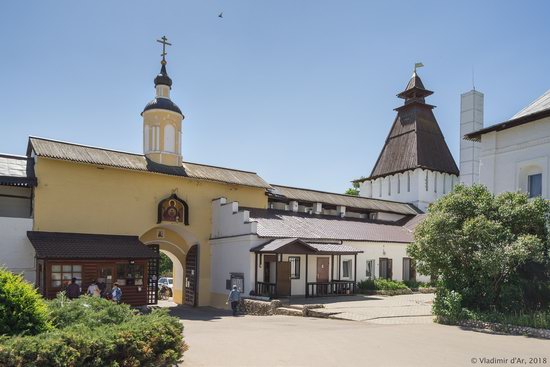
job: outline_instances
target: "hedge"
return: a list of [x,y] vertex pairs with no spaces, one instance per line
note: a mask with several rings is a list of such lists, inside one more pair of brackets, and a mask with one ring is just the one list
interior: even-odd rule
[[5,269],[0,267],[0,335],[16,335],[22,333],[33,335],[51,329],[51,324],[49,321],[49,315],[48,308],[46,303],[30,283],[26,282],[21,275],[16,275]]
[[165,310],[154,310],[151,314],[136,316],[117,324],[107,324],[106,326],[91,328],[82,323],[33,336],[0,337],[0,366],[29,367],[55,366],[86,367],[123,366],[127,367],[148,366],[171,366],[181,361],[184,351],[188,349],[182,337],[183,325],[176,319],[169,316]]

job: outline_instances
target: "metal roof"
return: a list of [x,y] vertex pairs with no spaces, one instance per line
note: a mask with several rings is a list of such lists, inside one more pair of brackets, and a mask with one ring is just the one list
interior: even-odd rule
[[545,110],[550,109],[550,88],[541,96],[513,116],[512,119],[515,119]]
[[318,240],[340,240],[379,242],[388,242],[409,243],[413,241],[413,233],[402,225],[385,223],[369,220],[363,220],[324,215],[313,215],[286,211],[249,208],[250,220],[257,222],[257,233],[259,237],[276,238],[298,238],[314,242]]
[[481,141],[481,135],[494,131],[499,131],[522,125],[531,122],[550,117],[550,89],[541,96],[517,113],[509,120],[496,124],[487,127],[470,133],[463,136],[467,139],[475,141]]
[[366,210],[378,211],[413,215],[419,213],[413,205],[409,204],[363,197],[325,192],[307,189],[297,188],[278,185],[271,185],[274,189],[270,191],[270,195],[276,197],[283,197],[287,199],[305,202],[314,203],[318,202],[333,205],[337,205],[346,206],[346,208],[354,208]]
[[20,186],[25,187],[36,186],[36,181],[33,168],[34,164],[33,160],[24,156],[19,156],[3,154],[0,154],[0,185],[13,186]]
[[130,153],[58,141],[35,137],[30,137],[28,156],[33,151],[37,156],[42,157],[118,168],[157,173],[225,183],[265,188],[270,188],[270,185],[255,173],[251,172],[186,162],[180,167],[167,166],[153,162],[141,154]]
[[329,253],[334,254],[351,254],[362,253],[363,251],[348,245],[321,243],[308,243],[298,238],[286,238],[282,239],[275,239],[261,245],[255,247],[250,250],[251,252],[274,253],[303,254],[312,254],[321,253],[325,254]]
[[159,255],[141,242],[137,236],[94,234],[71,233],[28,231],[27,236],[35,249],[37,258],[60,259],[146,259],[159,257]]

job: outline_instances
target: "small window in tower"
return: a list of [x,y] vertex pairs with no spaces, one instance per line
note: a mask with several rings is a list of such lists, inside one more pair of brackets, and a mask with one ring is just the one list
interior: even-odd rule
[[171,124],[167,124],[164,129],[164,151],[175,153],[175,145],[176,141],[175,130],[174,126]]
[[425,189],[427,192],[429,188],[428,179],[428,171],[426,171],[425,178]]
[[443,174],[443,194],[446,194],[446,174]]
[[378,180],[379,186],[379,197],[382,197],[382,179],[380,179]]
[[391,177],[389,177],[388,180],[388,196],[391,196]]
[[400,194],[400,180],[401,174],[397,174],[397,194]]
[[437,171],[434,175],[434,192],[437,193]]
[[410,172],[407,172],[407,191],[410,192]]

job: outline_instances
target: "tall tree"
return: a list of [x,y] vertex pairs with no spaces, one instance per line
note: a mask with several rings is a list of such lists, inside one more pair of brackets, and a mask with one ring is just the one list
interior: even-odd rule
[[415,231],[415,239],[409,248],[409,254],[417,260],[419,271],[424,274],[440,275],[445,288],[460,292],[465,307],[487,308],[491,306],[501,306],[503,288],[517,286],[519,280],[538,264],[548,270],[549,258],[548,258],[550,218],[550,203],[542,198],[528,199],[525,194],[509,192],[494,196],[484,186],[476,185],[469,187],[459,185],[449,194],[429,206],[427,217],[418,226]]

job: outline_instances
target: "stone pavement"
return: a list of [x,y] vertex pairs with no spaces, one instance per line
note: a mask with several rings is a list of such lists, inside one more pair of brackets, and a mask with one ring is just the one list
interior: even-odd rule
[[[528,364],[531,358],[546,358],[546,362],[538,360],[538,366],[550,366],[550,341],[520,336],[494,335],[465,330],[459,327],[434,324],[405,324],[381,325],[372,323],[289,316],[250,316],[232,317],[229,310],[219,310],[208,308],[195,309],[180,306],[172,308],[172,314],[181,318],[184,328],[184,336],[190,348],[186,353],[182,367],[211,366],[263,366],[323,367],[336,366],[380,366],[389,367],[398,366],[421,367],[460,366],[474,367],[483,364],[499,366],[517,366],[511,360],[515,357],[525,358]],[[507,362],[485,363],[482,358],[489,360],[493,358],[507,359]],[[377,320],[398,320],[400,317]]]
[[379,324],[432,323],[431,308],[434,296],[433,294],[412,294],[408,295],[388,296],[374,296],[358,295],[354,296],[307,299],[299,299],[291,300],[292,305],[301,304],[319,303],[324,305],[324,308],[316,309],[314,311],[324,314],[330,318],[355,321],[360,321]]

